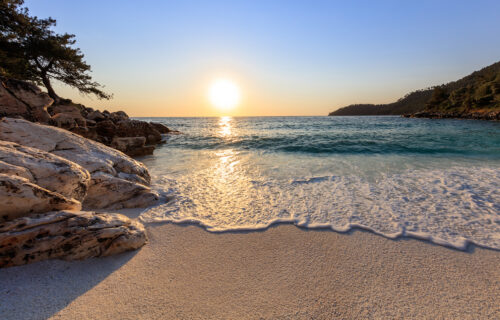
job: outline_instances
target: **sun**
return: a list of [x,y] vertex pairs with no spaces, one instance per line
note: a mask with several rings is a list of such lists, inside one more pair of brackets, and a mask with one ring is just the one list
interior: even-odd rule
[[209,91],[209,98],[212,105],[221,111],[228,111],[233,109],[239,104],[240,100],[240,91],[237,85],[232,81],[228,79],[217,79],[211,84]]

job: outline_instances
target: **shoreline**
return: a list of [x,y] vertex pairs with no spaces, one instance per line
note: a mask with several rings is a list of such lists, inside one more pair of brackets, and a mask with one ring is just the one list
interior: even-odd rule
[[367,231],[358,230],[342,233],[321,229],[306,229],[286,224],[275,225],[261,231],[217,233],[208,232],[199,226],[168,224],[147,225],[149,244],[140,250],[109,257],[71,262],[53,260],[0,270],[0,317],[4,319],[25,318],[31,319],[51,317],[55,319],[88,318],[112,319],[116,318],[131,319],[190,318],[219,319],[242,318],[246,319],[271,318],[287,319],[374,318],[402,317],[419,318],[480,318],[500,316],[500,268],[500,252],[476,247],[466,251],[459,251],[416,239],[404,238],[391,240]]

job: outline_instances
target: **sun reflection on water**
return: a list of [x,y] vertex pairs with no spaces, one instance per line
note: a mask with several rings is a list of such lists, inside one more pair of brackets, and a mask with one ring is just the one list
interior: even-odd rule
[[232,132],[232,127],[231,120],[232,122],[232,117],[228,116],[223,116],[225,117],[221,117],[219,121],[219,132],[218,132],[222,137],[226,137],[231,136]]

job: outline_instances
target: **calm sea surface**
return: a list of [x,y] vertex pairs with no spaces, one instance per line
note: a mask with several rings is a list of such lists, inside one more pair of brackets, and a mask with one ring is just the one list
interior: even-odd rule
[[327,227],[337,231],[346,231],[354,227],[368,229],[388,237],[407,236],[428,239],[437,243],[464,249],[469,242],[482,246],[500,249],[500,123],[478,121],[411,119],[395,117],[224,117],[220,118],[141,118],[162,123],[184,134],[168,136],[166,144],[158,147],[154,155],[140,159],[148,166],[153,178],[153,187],[170,201],[143,211],[140,218],[146,222],[162,221],[199,223],[210,231],[261,229],[277,222],[293,222],[306,228]]

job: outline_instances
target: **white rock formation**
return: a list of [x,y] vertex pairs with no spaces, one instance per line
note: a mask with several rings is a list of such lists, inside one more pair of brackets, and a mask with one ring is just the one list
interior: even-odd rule
[[0,213],[0,221],[8,221],[31,214],[57,210],[81,210],[81,203],[77,200],[65,197],[59,193],[50,191],[39,186],[20,176],[12,175],[0,174],[0,198],[1,202]]
[[144,227],[139,223],[119,214],[105,214],[90,212],[78,212],[61,211],[59,212],[50,212],[21,218],[0,224],[0,268],[24,264],[52,258],[56,258],[68,260],[83,259],[93,257],[105,256],[137,249],[146,243],[146,236]]
[[86,194],[90,183],[90,173],[79,165],[63,158],[41,150],[24,146],[14,143],[0,140],[0,173],[9,174],[13,174],[27,179],[31,182],[41,187],[51,191],[56,192],[66,197],[82,201]]
[[37,124],[21,119],[3,118],[0,122],[0,139],[13,142],[42,150],[69,160],[79,165],[89,171],[91,175],[91,182],[83,204],[87,208],[123,208],[147,206],[158,199],[158,195],[148,187],[150,181],[150,177],[145,166],[139,162],[132,159],[121,152],[80,136],[59,128]]

